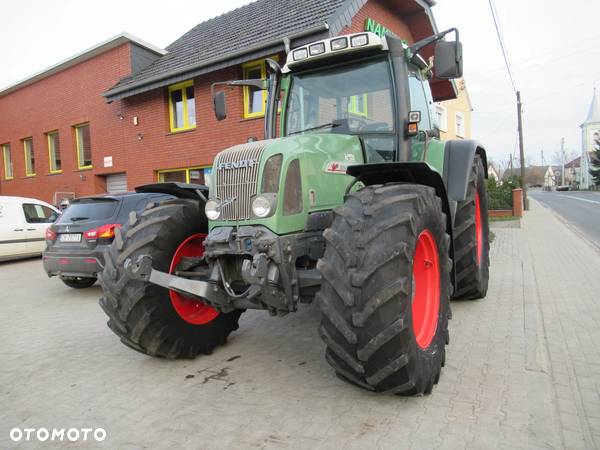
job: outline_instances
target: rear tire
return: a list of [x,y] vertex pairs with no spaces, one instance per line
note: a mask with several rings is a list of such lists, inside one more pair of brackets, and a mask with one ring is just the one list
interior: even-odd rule
[[96,283],[97,279],[93,277],[60,277],[62,282],[69,287],[76,289],[83,289],[88,288],[92,286]]
[[238,327],[238,320],[242,311],[238,310],[228,313],[221,313],[204,324],[192,324],[183,319],[175,310],[168,289],[140,280],[130,278],[123,267],[124,260],[143,254],[151,255],[154,269],[167,272],[176,252],[184,241],[195,234],[207,232],[207,224],[200,203],[193,200],[177,199],[149,205],[142,214],[131,213],[129,223],[121,229],[117,229],[115,239],[105,256],[105,267],[99,279],[104,292],[99,304],[109,317],[108,325],[124,344],[140,352],[153,356],[169,358],[192,358],[200,354],[210,354],[217,346],[225,343],[230,333]]
[[466,199],[458,203],[454,227],[454,251],[456,282],[455,299],[477,299],[485,297],[488,289],[489,271],[489,227],[487,197],[484,167],[480,156],[476,155],[471,169]]
[[[345,205],[335,208],[333,225],[323,233],[327,243],[325,254],[317,265],[323,277],[322,288],[316,296],[322,312],[320,333],[327,346],[326,359],[340,378],[366,389],[405,395],[429,394],[439,379],[445,356],[445,346],[448,341],[449,300],[451,293],[449,246],[450,239],[445,227],[446,219],[441,206],[441,200],[430,187],[410,184],[388,184],[367,187],[346,197]],[[437,305],[425,310],[417,308],[423,291],[431,292],[437,292]],[[433,251],[428,259],[423,259],[417,250],[421,245],[424,235]],[[420,273],[433,273],[432,283],[423,282]],[[429,330],[422,327],[423,323],[429,323]],[[421,314],[427,319],[420,322]]]

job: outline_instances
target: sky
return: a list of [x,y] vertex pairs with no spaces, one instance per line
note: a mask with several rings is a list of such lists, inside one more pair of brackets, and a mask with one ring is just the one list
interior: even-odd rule
[[[540,164],[543,150],[546,164],[555,162],[563,137],[568,154],[580,154],[581,134],[579,126],[585,119],[596,84],[600,90],[600,0],[572,0],[565,2],[542,0],[495,0],[501,28],[517,87],[521,91],[524,115],[524,144],[527,163]],[[25,2],[1,0],[0,15],[3,19],[0,43],[0,89],[19,81],[124,31],[163,48],[200,22],[248,3],[248,0],[222,0],[215,2],[192,0],[178,0],[176,8],[167,7],[168,2],[153,0],[54,1],[46,0],[29,0]],[[495,163],[506,167],[510,153],[518,152],[516,145],[516,98],[507,73],[487,0],[438,0],[433,12],[439,29],[454,27],[459,29],[464,52],[465,80],[474,107],[472,137],[482,142]]]

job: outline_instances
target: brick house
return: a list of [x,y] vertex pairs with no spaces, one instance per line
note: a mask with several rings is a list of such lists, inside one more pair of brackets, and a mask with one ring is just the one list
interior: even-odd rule
[[[227,97],[228,118],[220,123],[214,117],[209,89],[213,82],[233,79],[266,77],[264,57],[273,57],[284,62],[286,50],[322,38],[362,31],[367,27],[385,28],[411,43],[437,32],[430,8],[434,2],[430,0],[260,0],[199,24],[162,51],[130,36],[120,46],[104,43],[106,51],[97,50],[72,59],[72,64],[61,65],[0,92],[0,142],[3,152],[0,192],[5,195],[27,195],[54,202],[58,192],[72,192],[75,196],[119,190],[157,181],[180,181],[210,183],[210,166],[216,153],[229,146],[263,136],[264,93],[247,88],[230,90]],[[434,79],[431,84],[435,102],[455,98],[457,93],[455,84]],[[57,144],[60,149],[60,172],[55,163]],[[54,130],[59,131],[58,144],[54,143]],[[428,47],[423,56],[430,57],[433,50]]]
[[[117,105],[107,105],[102,96],[103,92],[123,77],[137,73],[166,52],[127,34],[121,34],[95,46],[31,77],[6,88],[0,91],[0,139],[1,153],[0,194],[34,197],[56,204],[55,194],[60,192],[83,195],[105,191],[112,169],[102,170],[104,149],[110,149],[118,154],[126,154],[126,147],[121,134],[114,132],[118,114]],[[113,168],[121,171],[125,170],[123,162]]]

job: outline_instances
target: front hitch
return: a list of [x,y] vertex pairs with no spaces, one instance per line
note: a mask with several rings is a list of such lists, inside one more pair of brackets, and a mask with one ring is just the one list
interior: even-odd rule
[[216,284],[205,281],[188,279],[180,277],[153,269],[152,264],[152,258],[148,255],[140,255],[134,260],[127,258],[124,263],[124,269],[131,278],[146,281],[184,295],[206,301],[214,305],[226,307],[231,307],[231,303],[229,297]]

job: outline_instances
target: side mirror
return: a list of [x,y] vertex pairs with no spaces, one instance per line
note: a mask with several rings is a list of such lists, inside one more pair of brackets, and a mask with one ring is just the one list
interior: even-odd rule
[[227,117],[226,98],[225,91],[220,91],[213,96],[214,109],[215,115],[218,121],[222,121]]
[[435,51],[434,68],[436,77],[443,79],[453,79],[462,77],[463,71],[462,43],[458,40],[451,42],[441,40],[436,43]]

